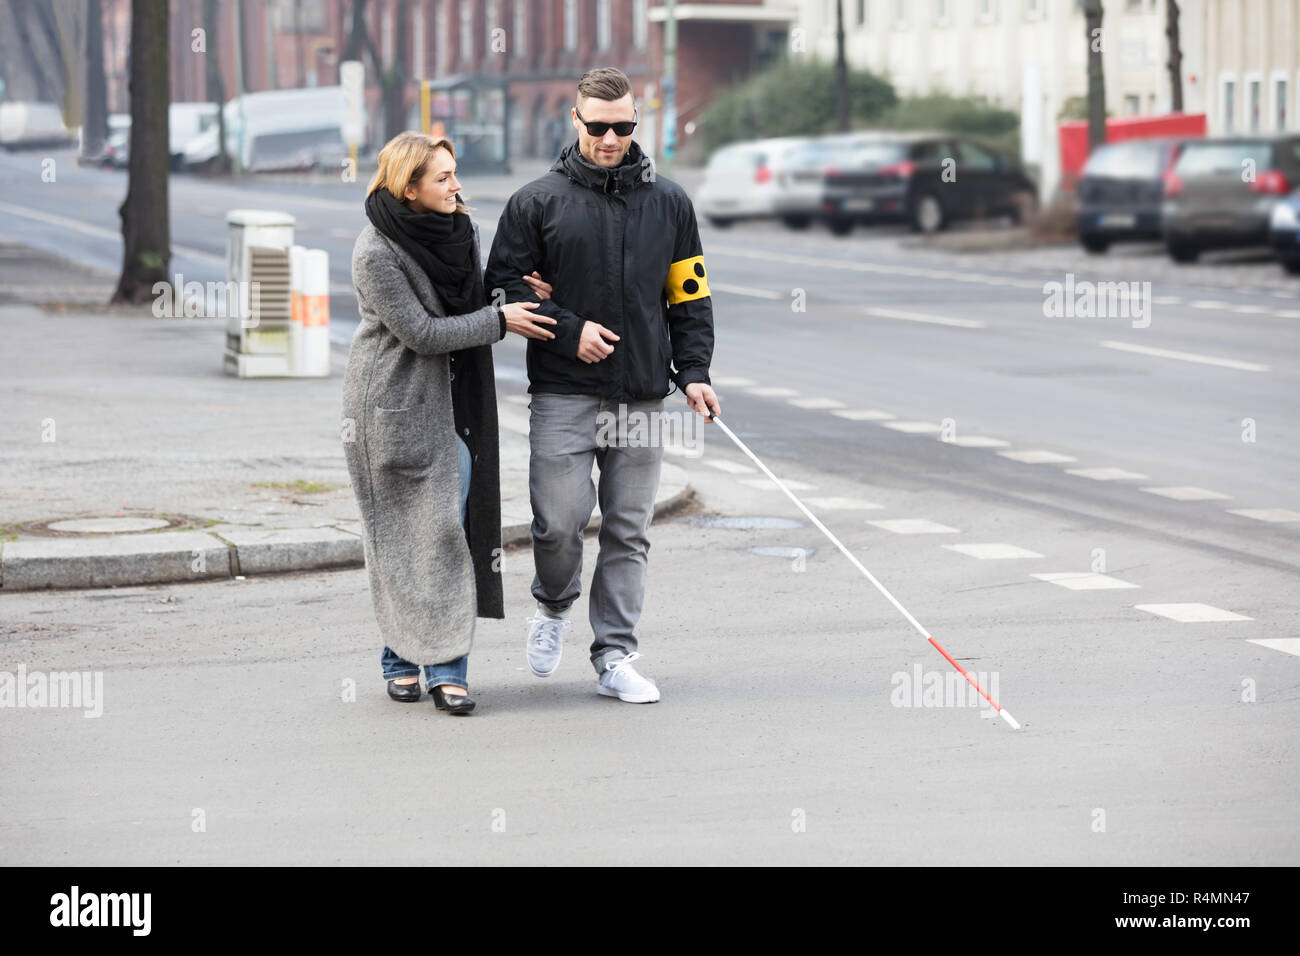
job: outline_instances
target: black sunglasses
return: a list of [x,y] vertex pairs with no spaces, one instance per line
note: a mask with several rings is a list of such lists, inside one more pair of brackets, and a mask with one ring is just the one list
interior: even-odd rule
[[594,137],[602,137],[611,127],[618,137],[630,136],[637,125],[636,118],[638,109],[634,108],[634,120],[611,123],[594,121],[590,122],[585,120],[575,106],[575,112],[580,122],[584,123],[589,134]]

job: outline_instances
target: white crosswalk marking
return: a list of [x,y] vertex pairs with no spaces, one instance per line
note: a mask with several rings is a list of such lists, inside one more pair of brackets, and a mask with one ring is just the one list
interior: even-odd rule
[[740,376],[711,376],[712,384],[719,387],[733,387],[738,388],[754,386],[758,385],[757,381],[751,378]]
[[785,387],[771,386],[748,387],[747,391],[751,394],[762,397],[787,397],[796,396],[799,394],[797,390]]

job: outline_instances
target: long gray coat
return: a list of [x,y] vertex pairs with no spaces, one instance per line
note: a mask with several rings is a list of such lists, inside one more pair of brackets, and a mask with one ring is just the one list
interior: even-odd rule
[[[500,341],[500,318],[491,304],[466,315],[448,316],[427,275],[409,254],[368,224],[356,241],[351,266],[361,319],[352,343],[343,385],[343,438],[345,455],[364,528],[364,553],[378,626],[384,643],[405,660],[418,665],[449,662],[471,651],[476,616],[503,619],[504,606],[500,573],[500,498],[496,396],[490,348],[478,348],[469,353],[483,387],[470,417],[478,423],[478,458],[472,470],[465,529],[460,522],[460,488],[448,353]],[[473,224],[476,263],[482,263],[477,222]]]

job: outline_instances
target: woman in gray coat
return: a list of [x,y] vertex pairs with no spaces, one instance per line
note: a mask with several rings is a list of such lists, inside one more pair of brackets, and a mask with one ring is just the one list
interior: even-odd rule
[[[402,702],[420,699],[419,672],[438,708],[457,715],[472,712],[466,676],[476,617],[505,617],[500,574],[500,498],[496,398],[491,346],[511,331],[528,338],[553,338],[548,317],[532,314],[536,301],[490,305],[484,289],[477,227],[460,198],[452,143],[407,131],[384,145],[366,200],[367,224],[356,241],[351,266],[361,319],[353,340],[344,381],[342,435],[348,468],[362,517],[365,558],[377,622],[385,643],[381,661],[390,696]],[[551,288],[535,274],[528,278],[542,299]]]

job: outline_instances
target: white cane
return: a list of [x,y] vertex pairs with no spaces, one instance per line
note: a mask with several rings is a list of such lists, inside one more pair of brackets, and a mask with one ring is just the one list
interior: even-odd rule
[[982,689],[976,681],[962,668],[915,618],[888,590],[758,458],[716,415],[709,413],[708,419],[719,426],[724,432],[790,499],[832,542],[890,603],[899,610],[908,621],[975,689],[1013,729],[1020,729],[1020,724]]

